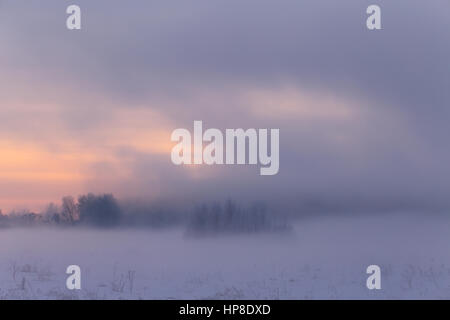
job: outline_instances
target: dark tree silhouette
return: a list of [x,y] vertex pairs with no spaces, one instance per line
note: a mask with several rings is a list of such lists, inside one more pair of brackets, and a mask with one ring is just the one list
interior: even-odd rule
[[118,225],[120,221],[121,215],[121,211],[119,206],[116,200],[112,194],[97,195],[91,194],[83,195],[78,198],[78,210],[80,217],[80,223],[86,224],[98,227],[112,227]]

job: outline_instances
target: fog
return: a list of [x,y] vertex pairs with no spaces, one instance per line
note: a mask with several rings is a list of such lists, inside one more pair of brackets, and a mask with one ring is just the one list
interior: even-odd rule
[[[188,1],[181,3],[136,0],[130,5],[120,1],[77,1],[83,12],[83,28],[78,32],[69,32],[65,27],[67,1],[43,1],[0,1],[0,33],[4,42],[0,55],[0,114],[3,120],[0,134],[8,143],[0,146],[14,160],[3,160],[10,168],[0,181],[1,209],[32,207],[60,199],[64,195],[90,192],[113,193],[119,198],[135,197],[193,201],[221,200],[227,196],[252,201],[267,200],[287,208],[302,209],[305,202],[350,211],[423,210],[446,210],[450,207],[448,193],[450,183],[448,136],[449,72],[449,3],[445,1],[377,1],[383,12],[382,30],[372,33],[365,27],[366,9],[373,2],[356,0],[337,1]],[[280,172],[269,179],[260,176],[254,166],[175,167],[170,160],[170,133],[177,128],[192,128],[193,120],[202,120],[207,128],[280,128]],[[32,155],[33,162],[17,161],[17,154]],[[25,178],[14,172],[28,172]]]
[[[159,298],[299,299],[336,298],[450,298],[450,260],[448,256],[450,203],[449,105],[450,3],[443,0],[378,0],[382,13],[382,30],[368,31],[365,25],[369,0],[245,0],[201,0],[177,2],[134,0],[132,4],[116,0],[76,0],[82,11],[82,30],[66,30],[66,8],[73,1],[49,0],[44,1],[0,0],[0,151],[0,298],[78,299]],[[171,133],[179,127],[191,130],[195,120],[201,121],[207,129],[263,128],[280,130],[280,171],[274,176],[260,176],[256,165],[178,166],[171,163]],[[65,288],[66,266],[77,263],[82,269],[82,291],[69,291]],[[365,286],[367,265],[378,264],[382,270],[382,291],[369,291]]]
[[[450,256],[447,249],[450,238],[450,220],[446,218],[399,214],[386,217],[330,217],[296,222],[291,233],[270,233],[192,237],[181,228],[159,231],[127,229],[113,230],[36,228],[0,230],[0,298],[37,299],[206,299],[335,299],[352,298],[361,299],[450,298]],[[68,291],[65,286],[67,265],[78,264],[82,271],[82,290]],[[373,264],[380,265],[382,274],[381,290],[367,290],[366,285],[366,268]]]

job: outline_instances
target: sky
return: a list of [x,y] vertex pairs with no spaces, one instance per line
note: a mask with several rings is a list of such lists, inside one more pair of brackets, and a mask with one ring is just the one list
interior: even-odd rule
[[[390,210],[439,210],[449,208],[450,172],[449,120],[450,116],[450,3],[445,0],[418,1],[312,0],[219,0],[176,1],[0,0],[0,208],[5,211],[26,208],[37,211],[51,201],[58,202],[63,196],[87,193],[112,193],[119,198],[168,199],[182,203],[230,198],[242,201],[264,201],[295,210],[381,211]],[[258,166],[174,166],[170,160],[171,132],[177,128],[193,129],[193,120],[202,120],[205,128],[280,128],[280,172],[274,176],[260,176]],[[382,30],[370,31],[366,28],[366,7],[377,3],[382,9]],[[82,12],[82,30],[66,30],[66,7],[72,4],[80,5]]]

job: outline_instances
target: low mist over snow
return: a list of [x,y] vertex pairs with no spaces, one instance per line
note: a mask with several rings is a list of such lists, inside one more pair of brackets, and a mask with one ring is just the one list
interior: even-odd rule
[[[272,299],[367,298],[371,299],[398,298],[450,298],[450,255],[447,250],[450,239],[450,219],[442,216],[422,217],[418,215],[397,214],[377,216],[312,218],[296,222],[291,233],[227,234],[215,237],[190,237],[184,228],[178,227],[165,231],[126,229],[103,230],[76,228],[14,228],[0,229],[0,298],[75,299],[117,299],[121,298],[166,299]],[[381,290],[367,290],[366,285],[366,267],[372,264],[380,265],[382,271]],[[68,291],[65,286],[67,265],[80,265],[82,290]]]

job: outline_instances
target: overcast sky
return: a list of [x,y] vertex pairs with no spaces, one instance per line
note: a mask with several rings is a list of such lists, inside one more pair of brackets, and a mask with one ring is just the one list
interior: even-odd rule
[[[206,0],[184,1],[0,0],[0,208],[39,208],[68,194],[77,195],[88,192],[111,192],[120,198],[138,197],[146,199],[209,200],[231,197],[244,201],[262,200],[292,207],[313,206],[349,210],[425,209],[449,207],[450,179],[450,4],[447,0],[418,1],[302,0]],[[170,160],[170,132],[180,127],[192,130],[193,120],[203,120],[204,128],[280,128],[280,170],[277,176],[260,176],[258,166],[174,166]],[[82,31],[66,30],[66,7],[77,3],[82,9]],[[375,3],[382,8],[382,30],[370,31],[366,28],[366,7]]]

